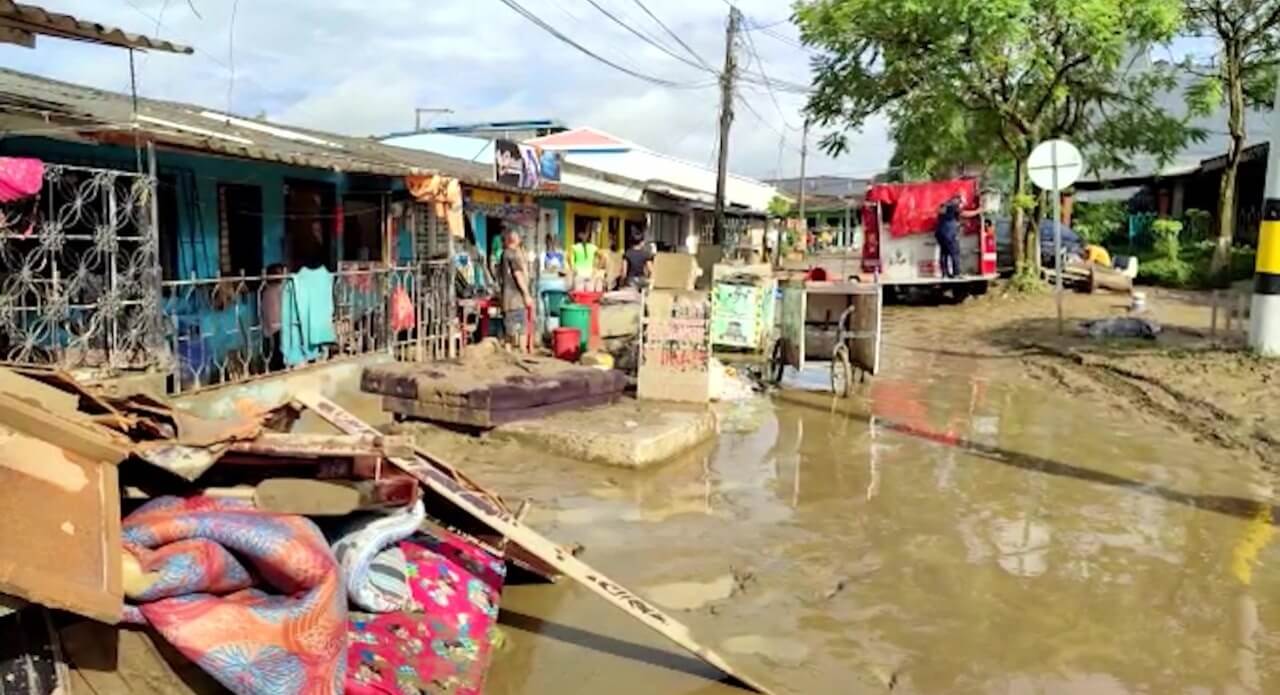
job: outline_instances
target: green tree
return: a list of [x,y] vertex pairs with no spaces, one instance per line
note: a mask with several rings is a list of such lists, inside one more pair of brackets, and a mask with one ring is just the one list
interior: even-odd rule
[[1220,273],[1229,266],[1236,221],[1236,198],[1238,174],[1247,140],[1245,114],[1247,107],[1271,106],[1275,91],[1276,67],[1280,59],[1280,38],[1276,33],[1276,25],[1280,20],[1280,0],[1186,0],[1187,30],[1194,35],[1213,37],[1217,44],[1218,58],[1209,66],[1196,65],[1191,58],[1184,67],[1198,78],[1187,91],[1188,103],[1193,113],[1207,115],[1217,109],[1225,98],[1227,110],[1228,147],[1218,200],[1216,245],[1211,263],[1211,273]]
[[1035,275],[1039,263],[1037,225],[1025,223],[1028,195],[1025,160],[1038,142],[1053,137],[1068,137],[1082,147],[1093,169],[1124,167],[1137,153],[1152,153],[1166,160],[1196,134],[1182,120],[1159,110],[1151,96],[1174,85],[1172,71],[1132,70],[1134,52],[1171,38],[1181,24],[1181,0],[797,0],[794,15],[804,43],[816,47],[814,89],[806,108],[813,119],[832,130],[821,145],[835,155],[847,148],[847,134],[875,114],[888,115],[901,162],[907,170],[937,170],[960,163],[982,162],[1012,168],[1013,252],[1020,273]]
[[775,195],[768,204],[767,211],[770,216],[780,218],[788,218],[794,213],[794,207],[792,201],[785,197],[779,195]]

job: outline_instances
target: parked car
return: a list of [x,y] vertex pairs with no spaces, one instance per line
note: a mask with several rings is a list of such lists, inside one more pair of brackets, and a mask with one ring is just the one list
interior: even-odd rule
[[[1010,218],[996,218],[995,222],[998,268],[1002,275],[1012,274],[1014,267],[1014,261],[1010,231],[1011,222]],[[1053,256],[1054,240],[1054,226],[1052,220],[1047,219],[1040,222],[1040,249],[1042,266],[1048,268],[1055,267]],[[1061,230],[1061,241],[1064,254],[1069,255],[1073,254],[1082,255],[1084,243],[1077,233],[1068,225],[1062,225]]]

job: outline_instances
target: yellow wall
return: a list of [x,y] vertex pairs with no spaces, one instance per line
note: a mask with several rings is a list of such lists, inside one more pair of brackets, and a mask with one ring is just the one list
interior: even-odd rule
[[534,205],[534,200],[532,196],[519,194],[515,194],[467,186],[470,193],[469,197],[475,202],[481,204],[495,205],[512,204]]
[[[596,245],[621,253],[625,250],[625,222],[629,220],[643,223],[645,219],[645,212],[567,201],[565,209],[566,218],[564,247],[569,249],[575,241],[574,234],[577,216],[597,218],[601,221],[601,237],[595,240]],[[606,239],[609,233],[610,219],[616,219],[617,233],[615,238]]]

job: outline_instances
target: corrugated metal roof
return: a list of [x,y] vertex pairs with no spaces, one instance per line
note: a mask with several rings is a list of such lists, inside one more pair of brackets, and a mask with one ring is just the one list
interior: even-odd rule
[[513,194],[564,198],[637,209],[651,209],[643,204],[570,186],[562,186],[559,192],[531,191],[496,183],[491,165],[385,144],[369,138],[360,138],[229,115],[195,105],[138,98],[136,120],[131,96],[63,82],[0,68],[0,136],[27,134],[58,139],[121,141],[121,133],[131,138],[136,129],[148,140],[171,147],[290,165],[360,174],[399,176],[416,173],[439,173],[457,178],[464,183]]
[[84,20],[70,15],[50,12],[40,7],[16,3],[9,0],[0,0],[0,40],[33,48],[36,34],[142,50],[153,50],[184,54],[194,53],[191,48],[166,41],[128,32],[118,28]]

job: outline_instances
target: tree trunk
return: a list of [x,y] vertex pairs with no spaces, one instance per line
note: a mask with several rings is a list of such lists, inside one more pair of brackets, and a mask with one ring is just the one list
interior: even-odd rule
[[1236,221],[1236,200],[1238,173],[1246,142],[1244,90],[1240,50],[1238,46],[1228,43],[1225,49],[1224,73],[1226,77],[1229,107],[1228,121],[1229,137],[1226,165],[1221,179],[1217,214],[1218,230],[1215,249],[1210,268],[1211,275],[1217,277],[1229,268]]
[[1019,275],[1023,274],[1026,263],[1026,249],[1024,241],[1025,212],[1020,204],[1021,197],[1025,194],[1026,186],[1026,167],[1024,158],[1015,157],[1014,180],[1014,185],[1011,214],[1010,233],[1015,274]]

